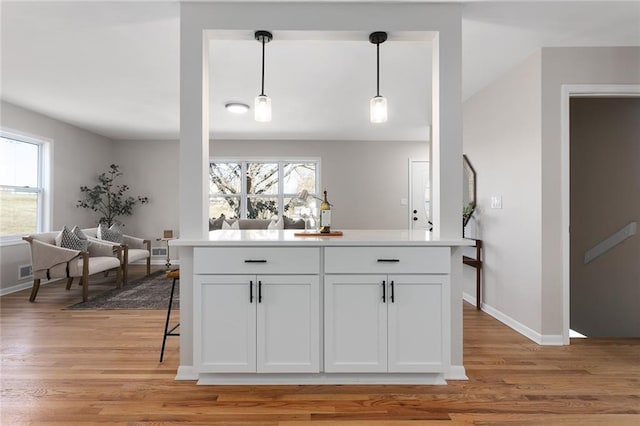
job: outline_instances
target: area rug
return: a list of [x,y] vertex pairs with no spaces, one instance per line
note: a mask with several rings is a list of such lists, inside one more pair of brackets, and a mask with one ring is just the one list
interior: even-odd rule
[[[86,302],[77,303],[66,308],[67,309],[86,309],[105,310],[128,309],[166,309],[170,296],[172,280],[167,278],[164,271],[157,271],[148,276],[135,280],[131,281],[121,289],[113,289],[97,295],[91,298]],[[172,309],[179,309],[179,283],[175,291]]]

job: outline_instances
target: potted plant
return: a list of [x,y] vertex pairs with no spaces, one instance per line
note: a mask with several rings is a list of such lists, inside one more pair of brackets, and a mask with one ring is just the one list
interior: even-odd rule
[[101,214],[98,222],[105,224],[109,227],[115,223],[121,223],[116,219],[121,216],[129,216],[133,214],[134,207],[139,203],[144,204],[148,202],[148,197],[144,196],[133,197],[125,194],[130,189],[128,185],[115,183],[116,179],[123,175],[117,164],[111,164],[108,171],[100,174],[98,178],[99,183],[93,187],[81,186],[80,190],[85,197],[77,202],[76,207],[80,207],[90,209]]

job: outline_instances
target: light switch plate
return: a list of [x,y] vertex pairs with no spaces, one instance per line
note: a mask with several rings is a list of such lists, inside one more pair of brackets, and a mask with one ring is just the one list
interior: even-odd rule
[[502,196],[498,195],[496,196],[491,196],[491,208],[494,209],[502,209]]

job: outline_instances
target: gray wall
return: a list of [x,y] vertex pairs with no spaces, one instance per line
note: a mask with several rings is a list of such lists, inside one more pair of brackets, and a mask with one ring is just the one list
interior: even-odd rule
[[585,265],[583,260],[585,252],[632,221],[640,221],[640,98],[572,98],[570,111],[571,213],[571,328],[587,336],[624,337],[640,337],[640,262],[640,235],[632,237],[600,257]]
[[[541,116],[541,56],[538,52],[488,87],[475,95],[464,103],[464,150],[476,170],[478,183],[477,191],[478,203],[476,234],[484,243],[483,300],[486,309],[492,309],[516,320],[524,326],[539,332],[541,328],[540,308],[541,232],[540,200],[541,194],[540,172]],[[465,293],[475,295],[474,269],[465,267]],[[490,196],[502,196],[503,209],[490,209]]]
[[[570,266],[563,264],[563,244],[562,213],[566,202],[561,194],[563,169],[561,158],[561,97],[563,85],[581,84],[585,85],[640,84],[640,47],[613,47],[609,48],[543,48],[464,103],[464,149],[477,170],[479,203],[478,222],[478,235],[486,241],[484,279],[486,310],[514,328],[540,343],[561,344],[563,335],[563,270]],[[503,210],[494,210],[489,208],[491,195],[503,195]],[[465,292],[472,292],[468,279]]]
[[[79,189],[81,185],[94,182],[99,170],[105,170],[113,160],[113,142],[109,139],[45,116],[2,101],[0,113],[0,128],[52,140],[52,195],[51,230],[60,229],[64,224],[86,227],[93,225],[95,220],[91,211],[76,208],[75,204],[81,195]],[[17,266],[31,263],[27,244],[22,242],[16,245],[4,245],[0,247],[0,291],[18,283]]]

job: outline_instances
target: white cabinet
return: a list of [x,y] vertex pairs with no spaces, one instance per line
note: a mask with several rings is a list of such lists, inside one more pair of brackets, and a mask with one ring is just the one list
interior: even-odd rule
[[[450,350],[449,277],[449,250],[445,248],[403,247],[327,247],[325,251],[324,300],[325,372],[398,373],[446,372],[449,367]],[[346,270],[360,274],[345,274]]]
[[258,372],[289,372],[306,373],[319,371],[319,280],[317,275],[212,275],[195,275],[194,299],[195,303],[194,310],[194,361],[199,372],[253,373]]
[[446,302],[448,295],[448,276],[440,275],[325,275],[325,372],[365,372],[369,373],[384,372],[444,372],[448,367],[448,350],[445,337],[448,332]]

